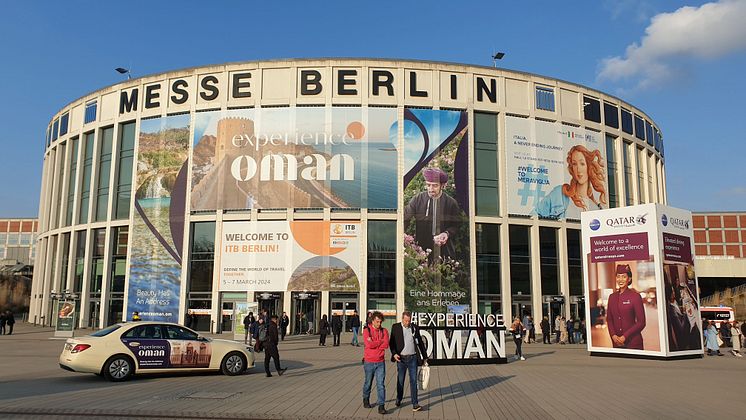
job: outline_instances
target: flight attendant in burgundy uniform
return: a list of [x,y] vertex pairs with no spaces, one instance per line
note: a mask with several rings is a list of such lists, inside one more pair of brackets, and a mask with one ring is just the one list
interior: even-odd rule
[[637,291],[629,287],[632,282],[632,275],[631,268],[626,264],[616,266],[616,284],[617,290],[609,296],[607,307],[607,321],[608,329],[614,348],[622,348],[643,350],[643,340],[641,332],[646,326],[645,314],[642,299]]

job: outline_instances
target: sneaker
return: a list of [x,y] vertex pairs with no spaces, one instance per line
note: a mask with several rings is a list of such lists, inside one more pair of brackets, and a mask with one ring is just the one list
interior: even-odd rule
[[414,411],[412,412],[417,412],[422,410],[422,407],[419,405],[414,405],[412,409]]
[[288,368],[283,368],[278,371],[278,375],[281,376],[284,374],[287,369]]
[[396,400],[395,405],[396,407],[400,407],[402,403],[401,400]]
[[366,408],[372,408],[371,404],[370,403],[368,398],[363,398],[363,407]]
[[383,415],[387,414],[387,412],[384,405],[379,405],[378,409],[378,413]]
[[520,359],[521,361],[525,361],[526,360],[525,357],[521,356]]
[[266,377],[270,377],[274,376],[272,375],[268,373],[267,375],[266,373]]

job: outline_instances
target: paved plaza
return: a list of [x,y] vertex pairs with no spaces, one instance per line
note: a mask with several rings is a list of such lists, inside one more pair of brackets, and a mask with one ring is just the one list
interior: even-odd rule
[[[289,368],[284,376],[266,377],[260,364],[247,374],[235,377],[217,374],[197,375],[143,376],[124,383],[110,383],[95,375],[72,373],[59,369],[57,360],[64,341],[54,338],[50,329],[19,323],[13,336],[0,336],[0,418],[35,418],[45,416],[56,418],[201,418],[302,419],[382,417],[376,410],[363,408],[361,399],[362,369],[360,362],[363,349],[349,346],[350,335],[344,336],[340,347],[318,347],[318,336],[289,337],[279,346],[283,364]],[[386,397],[387,417],[442,419],[533,418],[708,418],[715,414],[720,418],[744,418],[746,382],[746,358],[738,359],[730,355],[689,360],[646,360],[589,356],[584,346],[531,344],[525,347],[527,361],[511,361],[506,365],[432,366],[429,390],[419,392],[423,412],[413,413],[406,390],[403,407],[394,407],[396,387],[395,365],[387,362]],[[375,401],[375,389],[370,400]]]

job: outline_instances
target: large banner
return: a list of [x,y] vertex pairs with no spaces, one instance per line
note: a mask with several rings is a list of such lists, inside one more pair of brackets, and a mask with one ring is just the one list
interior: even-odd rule
[[510,214],[527,215],[536,214],[540,217],[554,219],[579,219],[582,211],[608,208],[608,196],[605,143],[601,138],[600,133],[564,125],[560,123],[506,116],[506,133],[508,188],[508,210]]
[[247,109],[198,113],[195,118],[191,205],[192,210],[325,207],[348,208],[384,208],[395,209],[397,205],[397,190],[395,180],[397,175],[397,110],[392,108],[320,107]]
[[459,111],[404,109],[404,177],[403,181],[404,215],[404,254],[405,306],[407,310],[431,313],[447,313],[451,307],[470,304],[469,238],[468,217],[469,210],[467,112]]
[[702,330],[697,279],[694,264],[693,230],[691,212],[669,207],[658,206],[659,214],[659,225],[662,232],[663,256],[663,282],[666,312],[666,317],[668,348],[669,353],[694,352],[702,352]]
[[[701,335],[698,297],[694,273],[690,223],[691,217],[688,212],[654,204],[582,213],[583,248],[586,255],[585,279],[586,293],[586,314],[589,326],[588,349],[593,352],[664,356],[687,354],[701,354]],[[673,223],[688,228],[677,228]]]
[[127,313],[127,320],[137,310],[143,320],[178,322],[180,285],[183,251],[184,214],[186,201],[187,165],[189,150],[189,114],[141,121],[138,145],[136,187],[132,232],[130,236],[131,245]]
[[243,221],[239,222],[224,222],[221,246],[220,291],[316,291],[359,292],[359,284],[362,250],[360,222],[332,221]]

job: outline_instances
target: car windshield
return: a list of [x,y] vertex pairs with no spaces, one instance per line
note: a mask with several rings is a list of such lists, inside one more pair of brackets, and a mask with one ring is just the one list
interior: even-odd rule
[[90,334],[90,336],[97,337],[101,337],[105,336],[118,329],[122,326],[117,324],[116,324],[114,325],[113,325],[98,331]]

